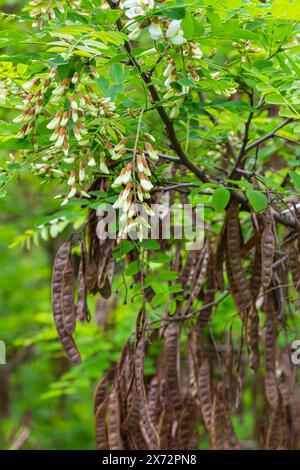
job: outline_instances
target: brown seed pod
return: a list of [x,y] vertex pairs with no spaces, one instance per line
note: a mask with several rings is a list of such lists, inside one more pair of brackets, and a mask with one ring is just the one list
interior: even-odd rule
[[165,332],[166,341],[163,352],[163,364],[168,391],[171,399],[171,403],[174,410],[175,415],[179,417],[181,410],[181,388],[180,384],[179,355],[180,325],[175,322],[171,322],[168,326]]
[[274,311],[274,303],[272,293],[266,294],[265,303],[266,326],[265,327],[265,389],[266,397],[271,407],[274,409],[276,408],[278,401],[278,390],[275,367],[276,355],[276,327]]
[[183,315],[187,315],[193,303],[198,296],[203,285],[205,281],[207,269],[209,258],[209,251],[206,244],[203,248],[203,252],[201,253],[196,271],[195,283],[191,294],[188,299],[187,303],[184,309]]
[[90,259],[88,263],[87,262],[86,271],[85,280],[88,293],[96,294],[98,292],[97,283],[97,264],[95,260],[94,259]]
[[101,252],[98,261],[98,271],[97,275],[98,279],[97,282],[99,291],[103,286],[104,286],[106,278],[107,272],[107,268],[111,257],[113,244],[112,246],[112,240],[104,240],[106,241],[102,241]]
[[191,397],[187,396],[183,402],[182,411],[179,419],[177,435],[178,448],[184,450],[188,450],[190,441],[194,433],[196,422],[196,411],[197,409],[196,404]]
[[93,402],[94,400],[94,413],[95,415],[98,409],[98,408],[103,402],[107,394],[107,390],[109,385],[112,383],[115,373],[114,369],[109,369],[106,373],[103,378],[97,386],[95,390],[94,395]]
[[247,321],[247,342],[250,354],[249,360],[249,364],[252,370],[256,371],[258,369],[260,356],[259,355],[259,318],[258,314],[254,305],[253,305],[249,311]]
[[200,312],[197,318],[197,322],[195,326],[200,343],[203,339],[200,339],[209,320],[213,309],[213,305],[210,305],[214,302],[215,294],[215,287],[214,264],[214,255],[211,249],[210,251],[207,268],[207,283],[203,301],[203,307]]
[[245,304],[242,292],[240,290],[237,285],[233,276],[232,270],[229,261],[229,257],[227,251],[225,257],[225,262],[228,281],[229,288],[234,301],[236,305],[237,309],[239,313],[243,319],[246,317],[247,309],[245,308]]
[[64,271],[68,265],[70,259],[71,247],[71,241],[69,240],[64,243],[59,249],[55,258],[53,270],[52,285],[52,303],[54,320],[58,334],[58,336],[65,351],[70,360],[74,364],[80,364],[81,360],[80,355],[72,336],[66,332],[64,323],[62,301],[62,295],[64,279]]
[[257,243],[255,247],[255,251],[253,263],[251,267],[251,273],[250,286],[254,303],[257,298],[260,292],[262,279],[261,280],[262,274],[262,265],[261,242],[261,237],[259,237],[257,241]]
[[193,285],[193,281],[195,273],[195,270],[199,253],[198,251],[192,250],[188,252],[188,254],[182,274],[181,278],[181,282],[184,289],[184,290],[188,290],[189,286]]
[[199,371],[199,393],[200,405],[202,416],[205,426],[208,431],[210,430],[211,419],[212,407],[211,386],[210,381],[210,366],[207,359],[202,362]]
[[79,268],[78,273],[78,296],[77,303],[75,308],[76,312],[76,319],[83,323],[86,321],[90,321],[90,314],[88,309],[87,300],[86,274],[86,250],[84,240],[81,243],[81,252]]
[[147,449],[148,446],[144,436],[145,433],[142,427],[142,423],[138,421],[137,427],[130,431],[131,432],[126,431],[126,440],[129,444],[129,448],[135,450],[143,450]]
[[150,418],[149,413],[144,384],[144,339],[143,333],[136,343],[135,356],[134,370],[135,378],[135,384],[137,397],[137,401],[139,408],[140,419],[145,431],[145,438],[148,443],[149,441],[149,447],[151,450],[155,450],[159,449],[159,438],[156,430]]
[[280,432],[281,428],[280,423],[281,425],[281,409],[280,402],[276,407],[271,410],[271,413],[269,419],[269,423],[266,435],[265,448],[268,450],[275,450],[280,446],[281,434]]
[[161,412],[161,406],[159,397],[160,393],[160,385],[159,378],[156,374],[151,380],[148,395],[148,405],[149,415],[152,423],[156,426],[158,425],[159,417],[159,416]]
[[108,438],[107,431],[106,416],[108,407],[108,403],[109,397],[107,396],[98,407],[95,417],[95,432],[96,450],[108,450],[109,448]]
[[105,280],[103,285],[100,289],[100,294],[106,299],[107,299],[111,296],[112,290],[112,284],[115,272],[115,268],[116,264],[115,259],[112,254],[108,262],[107,267]]
[[300,310],[300,257],[298,247],[296,243],[291,243],[288,248],[288,255],[289,265],[292,276],[293,284],[296,291],[298,295],[298,299],[296,305],[299,312]]
[[63,314],[64,327],[66,332],[70,335],[74,333],[76,325],[75,313],[74,290],[74,271],[70,255],[72,254],[69,252],[69,256],[66,262],[63,272],[63,277],[61,293],[61,302]]
[[223,268],[225,256],[226,246],[226,242],[227,234],[226,236],[227,228],[227,222],[228,214],[226,214],[224,222],[218,239],[215,258],[214,264],[215,270],[216,284],[218,288],[222,291],[224,290],[224,279]]
[[97,235],[97,225],[99,220],[97,215],[97,211],[93,209],[89,209],[88,222],[88,232],[89,258],[95,260],[98,258],[99,254],[100,246],[100,242]]
[[275,250],[274,222],[274,218],[269,208],[265,213],[264,226],[261,242],[262,262],[262,282],[264,287],[269,287],[272,277],[273,267],[273,262]]
[[221,450],[226,448],[226,440],[225,415],[224,393],[222,381],[220,382],[217,387],[213,400],[211,416],[210,432],[211,444],[212,449],[217,450]]
[[108,408],[108,417],[107,422],[109,450],[124,450],[124,444],[122,439],[120,430],[121,428],[121,421],[120,408],[119,395],[116,389],[116,386],[114,386],[109,396],[107,410]]
[[241,260],[240,241],[239,205],[236,201],[232,201],[228,210],[227,231],[227,246],[226,259],[228,279],[232,281],[230,287],[232,291],[242,318],[245,319],[248,311],[252,304],[252,297],[249,283],[244,273]]

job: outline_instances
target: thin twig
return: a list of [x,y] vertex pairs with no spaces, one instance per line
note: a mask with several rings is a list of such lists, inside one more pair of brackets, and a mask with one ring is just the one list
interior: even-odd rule
[[253,142],[245,148],[245,153],[247,153],[254,148],[258,146],[265,141],[270,138],[274,137],[278,130],[279,130],[284,127],[288,124],[294,121],[293,120],[292,118],[288,118],[271,131],[260,138]]

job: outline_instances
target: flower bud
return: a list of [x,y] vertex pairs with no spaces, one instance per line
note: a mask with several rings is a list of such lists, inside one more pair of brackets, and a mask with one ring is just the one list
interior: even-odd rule
[[88,159],[88,166],[90,167],[94,167],[96,166],[96,162],[93,156],[89,156]]
[[79,77],[79,75],[76,71],[73,76],[71,81],[74,85],[78,83]]
[[63,6],[61,2],[57,2],[56,4],[57,8],[58,9],[60,13],[64,13],[65,11]]
[[105,174],[109,174],[110,173],[105,161],[105,158],[103,157],[101,158],[100,159],[100,171]]
[[60,111],[58,111],[55,115],[54,119],[53,119],[48,123],[46,127],[51,130],[56,129],[59,125],[62,116],[62,112]]
[[63,143],[63,152],[65,156],[67,156],[69,151],[69,145],[66,138],[65,139]]
[[76,185],[73,185],[70,192],[69,193],[67,197],[69,198],[67,199],[70,199],[76,195],[77,190]]
[[140,183],[143,189],[148,192],[151,190],[153,186],[149,179],[142,173],[138,173],[138,178],[139,176]]
[[79,181],[82,182],[85,180],[85,167],[83,162],[81,160],[80,164],[79,173]]
[[55,144],[55,147],[62,147],[65,139],[66,133],[65,129],[61,128],[59,131],[59,135],[57,140]]
[[159,157],[154,150],[151,144],[149,143],[145,143],[145,148],[151,160],[156,161],[160,158]]
[[144,135],[145,137],[153,142],[157,141],[156,140],[154,136],[148,133],[144,133]]
[[74,184],[76,180],[76,171],[74,170],[72,170],[70,174],[70,176],[67,182],[67,184],[71,186],[74,185]]

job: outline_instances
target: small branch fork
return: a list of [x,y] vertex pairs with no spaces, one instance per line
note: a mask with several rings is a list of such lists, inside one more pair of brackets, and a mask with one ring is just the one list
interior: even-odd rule
[[[181,146],[176,134],[173,122],[165,111],[164,107],[158,104],[156,109],[165,127],[166,133],[170,141],[172,148],[179,158],[180,163],[188,169],[203,183],[215,183],[208,178],[204,171],[191,161]],[[254,113],[250,113],[248,120],[245,127],[245,134],[241,150],[239,154],[233,171],[235,172],[239,164],[250,150],[257,147],[266,140],[275,136],[276,132],[292,121],[290,118],[286,120],[269,133],[248,145],[248,136],[250,124]],[[125,40],[124,45],[131,62],[138,71],[144,83],[147,87],[151,96],[154,105],[160,102],[159,95],[155,87],[151,82],[151,72],[143,71],[140,64],[134,56],[132,52],[132,48],[129,42]],[[250,211],[251,209],[247,201],[247,197],[237,191],[231,189],[231,197],[241,203],[244,210]],[[297,228],[297,221],[275,213],[274,217],[276,221],[286,226],[293,228]],[[117,9],[119,5],[119,0],[107,0],[111,9]],[[231,154],[235,154],[234,149],[229,141],[226,145]],[[118,31],[122,31],[123,27],[120,18],[116,23]],[[210,118],[216,125],[216,119],[212,116]]]

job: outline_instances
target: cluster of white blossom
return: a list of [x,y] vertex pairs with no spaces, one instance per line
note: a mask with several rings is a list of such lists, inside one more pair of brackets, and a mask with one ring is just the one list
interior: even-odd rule
[[[178,81],[179,81],[179,77],[175,62],[171,56],[167,56],[166,59],[167,65],[163,73],[164,79],[165,77],[164,85],[166,89],[164,93],[164,99],[168,100],[169,99],[178,96],[178,99],[170,101],[171,110],[170,117],[173,118],[177,117],[180,111],[180,108],[183,102],[183,96],[189,93],[189,86],[183,85],[179,86]],[[186,60],[186,70],[189,76],[194,80],[198,81],[199,77],[196,70],[197,66],[197,61],[202,58],[203,54],[198,45],[191,42],[189,42],[185,45],[183,53]],[[176,87],[171,85],[176,82]]]
[[[64,177],[64,173],[52,161],[54,156],[61,156],[64,163],[72,165],[68,181],[71,188],[68,194],[63,201],[64,205],[80,191],[83,196],[88,197],[87,193],[81,188],[86,178],[86,167],[96,167],[96,161],[90,150],[91,146],[90,138],[88,134],[87,123],[94,118],[108,118],[115,117],[116,106],[109,97],[100,98],[89,83],[90,77],[99,78],[96,69],[92,66],[86,66],[86,72],[81,78],[76,71],[72,77],[59,80],[56,68],[52,68],[46,78],[37,77],[22,86],[26,93],[23,103],[23,112],[15,118],[13,122],[24,124],[16,137],[23,138],[30,135],[34,140],[36,126],[41,115],[48,120],[52,113],[52,119],[45,125],[52,133],[49,138],[50,145],[42,159],[45,163],[37,163],[33,167],[40,174],[56,173]],[[109,173],[105,160],[105,152],[101,151],[99,157],[100,163],[99,170],[105,174]],[[103,133],[103,141],[106,141],[106,135]],[[46,93],[49,98],[44,98]]]
[[[143,23],[139,23],[135,18],[144,16],[150,12],[154,7],[154,0],[125,0],[122,5],[125,10],[125,14],[129,20],[127,21],[126,26],[130,32],[128,37],[133,40],[137,39],[145,27]],[[165,36],[170,41],[175,45],[180,45],[186,42],[181,25],[181,20],[173,20],[170,22],[166,23],[166,28],[160,23],[160,19],[154,16],[149,20],[151,24],[146,26],[152,39],[156,41]]]
[[[150,180],[151,174],[145,154],[154,162],[158,160],[158,156],[150,143],[145,142],[139,151],[133,151],[133,156],[131,160],[122,170],[111,186],[115,188],[122,186],[126,186],[119,194],[118,198],[112,207],[122,210],[120,220],[122,224],[119,234],[120,237],[124,236],[133,231],[141,241],[143,237],[143,229],[148,226],[147,222],[141,213],[141,208],[145,214],[150,216],[154,215],[150,207],[145,201],[150,198],[150,192],[153,186]],[[120,143],[114,147],[112,154],[112,158],[116,159],[122,157],[127,150],[125,148],[126,139],[122,139]],[[148,139],[154,141],[154,137],[150,134],[144,134]]]
[[[34,20],[32,26],[35,27],[40,27],[41,31],[45,27],[46,23],[56,18],[56,9],[60,13],[65,13],[65,8],[64,10],[63,2],[59,1],[52,0],[48,1],[42,0],[33,0],[29,2],[30,15]],[[81,4],[81,0],[71,0],[67,3],[70,8],[77,9]]]

